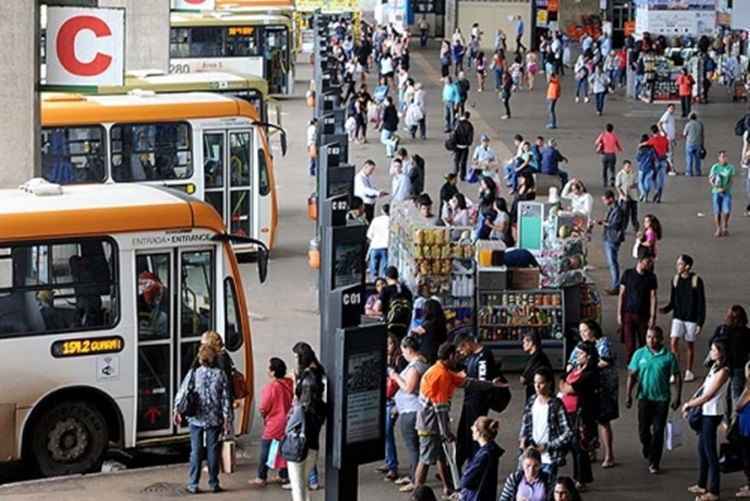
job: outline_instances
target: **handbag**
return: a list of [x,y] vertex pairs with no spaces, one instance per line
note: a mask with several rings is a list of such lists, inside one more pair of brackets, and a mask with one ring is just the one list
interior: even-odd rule
[[176,403],[175,410],[182,418],[192,417],[196,416],[200,409],[200,398],[198,394],[195,390],[194,370],[191,368],[189,375],[189,381],[187,390],[180,400]]
[[233,440],[225,440],[222,442],[221,461],[220,465],[221,467],[221,472],[229,474],[234,473],[236,465],[236,442]]
[[234,369],[232,372],[232,380],[231,382],[233,390],[234,399],[243,399],[249,395],[249,391],[248,387],[247,382],[244,376],[241,372]]
[[304,411],[301,405],[296,404],[292,409],[287,426],[286,434],[281,444],[281,456],[288,461],[297,463],[302,462],[306,459],[308,452],[305,430],[305,416]]
[[[696,433],[700,433],[702,426],[702,406],[695,407],[691,407],[687,412],[686,418],[691,429],[693,429]],[[702,385],[696,392],[692,398],[700,396],[703,390]]]
[[707,155],[707,152],[704,146],[701,145],[699,152],[699,158],[704,161]]
[[668,421],[666,429],[666,448],[670,451],[682,446],[684,441],[684,435],[682,426],[679,420],[670,418]]

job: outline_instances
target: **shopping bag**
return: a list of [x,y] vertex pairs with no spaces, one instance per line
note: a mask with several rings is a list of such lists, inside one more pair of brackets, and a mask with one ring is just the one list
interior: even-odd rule
[[683,445],[684,441],[684,430],[681,421],[677,419],[669,419],[666,428],[666,446],[668,450],[673,450]]
[[266,466],[271,469],[275,469],[277,457],[279,453],[280,446],[280,442],[274,438],[269,446],[269,450],[266,462]]
[[221,472],[229,474],[234,473],[235,469],[236,461],[236,442],[233,440],[225,440],[222,442],[221,461]]

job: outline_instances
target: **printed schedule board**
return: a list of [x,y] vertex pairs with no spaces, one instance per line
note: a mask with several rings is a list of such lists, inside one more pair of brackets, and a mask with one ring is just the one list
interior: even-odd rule
[[385,403],[386,345],[386,331],[384,323],[336,330],[335,364],[337,368],[334,393],[336,402],[333,426],[333,463],[336,468],[340,468],[344,465],[359,465],[382,459],[384,455]]

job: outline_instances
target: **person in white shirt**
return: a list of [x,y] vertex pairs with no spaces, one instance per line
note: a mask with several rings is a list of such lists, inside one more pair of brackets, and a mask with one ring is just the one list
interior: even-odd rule
[[309,174],[312,176],[316,176],[317,164],[317,119],[314,118],[309,121],[306,133],[306,143],[309,159]]
[[373,160],[366,160],[358,173],[354,177],[354,196],[362,199],[364,203],[365,215],[368,222],[372,221],[374,217],[374,212],[375,204],[378,198],[388,194],[377,189],[372,178],[376,166]]
[[480,135],[480,144],[476,146],[472,156],[472,168],[477,171],[479,175],[489,175],[492,173],[496,173],[499,166],[496,153],[494,149],[490,147],[490,138],[485,134]]
[[381,208],[382,214],[374,218],[370,224],[367,233],[367,237],[369,241],[369,249],[368,253],[369,259],[369,271],[373,280],[379,277],[385,277],[385,271],[388,266],[389,225],[390,224],[389,211],[390,207],[389,204],[384,204]]
[[392,201],[407,201],[411,196],[411,180],[407,175],[404,168],[403,163],[400,158],[394,158],[391,165],[390,173],[392,177],[392,188],[391,193],[392,197]]
[[564,187],[560,197],[569,199],[571,203],[571,208],[572,212],[584,215],[590,220],[591,220],[593,205],[593,196],[587,192],[583,182],[573,177]]
[[675,108],[675,104],[669,104],[666,110],[657,124],[660,130],[670,141],[670,147],[667,153],[667,159],[671,169],[668,175],[676,175],[678,174],[673,161],[673,153],[676,143],[676,122],[674,114]]
[[425,98],[425,92],[421,83],[416,83],[414,87],[414,102],[419,108],[421,112],[422,118],[418,122],[419,129],[420,133],[420,137],[422,140],[426,140],[426,121]]

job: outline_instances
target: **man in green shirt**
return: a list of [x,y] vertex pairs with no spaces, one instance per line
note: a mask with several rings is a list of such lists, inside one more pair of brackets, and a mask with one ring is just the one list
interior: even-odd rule
[[[633,389],[638,386],[638,410],[639,436],[642,446],[642,454],[649,464],[649,472],[656,475],[660,470],[660,462],[663,450],[664,433],[668,416],[670,400],[672,409],[677,410],[680,405],[682,386],[679,365],[676,356],[664,346],[664,336],[661,328],[656,326],[648,330],[646,337],[646,345],[635,351],[628,367],[627,396],[626,407],[631,409],[633,401]],[[671,376],[675,377],[676,387],[675,395],[671,396],[670,381]]]
[[731,191],[733,178],[736,173],[736,167],[728,163],[728,157],[725,151],[721,150],[718,156],[718,163],[714,164],[711,169],[709,175],[709,179],[712,189],[712,206],[716,225],[715,237],[728,236],[728,222],[731,214],[732,196]]

